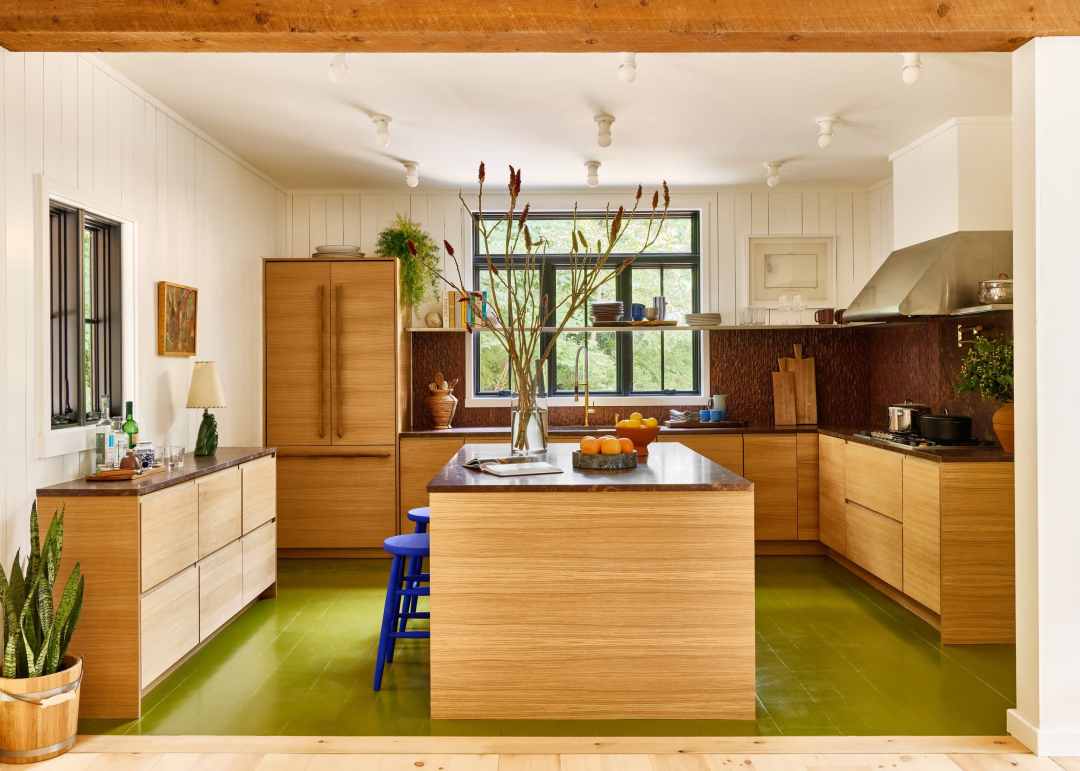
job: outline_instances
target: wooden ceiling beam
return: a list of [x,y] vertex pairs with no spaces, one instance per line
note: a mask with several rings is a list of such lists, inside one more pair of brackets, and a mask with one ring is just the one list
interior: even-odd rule
[[303,0],[0,0],[0,45],[11,50],[60,51],[131,51],[236,52],[246,51],[467,52],[596,52],[803,51],[1008,51],[1035,36],[1080,34],[1080,3],[1075,0],[528,0]]

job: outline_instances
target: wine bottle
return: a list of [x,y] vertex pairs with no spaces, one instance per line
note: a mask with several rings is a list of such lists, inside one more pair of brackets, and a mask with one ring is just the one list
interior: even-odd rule
[[127,401],[125,406],[126,418],[121,428],[128,438],[128,447],[133,448],[137,445],[139,428],[133,416],[133,401]]

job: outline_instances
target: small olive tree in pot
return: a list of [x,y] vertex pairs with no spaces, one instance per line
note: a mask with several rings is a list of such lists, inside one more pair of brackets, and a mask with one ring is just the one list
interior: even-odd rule
[[0,761],[7,763],[29,763],[61,755],[73,746],[77,731],[80,688],[83,671],[82,659],[66,653],[81,610],[85,582],[78,562],[73,566],[58,600],[53,596],[60,575],[64,525],[64,509],[57,510],[47,530],[44,542],[40,541],[37,509],[35,504],[30,513],[30,552],[26,562],[16,552],[9,574],[0,565],[0,604],[4,617],[2,672],[0,679]]
[[993,427],[999,442],[1004,450],[1009,453],[1014,452],[1014,407],[1013,340],[1007,337],[978,337],[964,358],[955,388],[958,394],[976,393],[986,400],[1000,402],[1001,406],[993,414]]

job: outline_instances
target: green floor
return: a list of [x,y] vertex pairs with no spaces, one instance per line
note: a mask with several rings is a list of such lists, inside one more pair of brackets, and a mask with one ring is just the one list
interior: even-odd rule
[[757,721],[434,721],[429,718],[427,643],[404,640],[377,696],[370,689],[387,562],[374,560],[285,560],[280,563],[278,599],[259,602],[162,683],[145,700],[142,720],[129,722],[82,721],[83,733],[303,735],[765,735],[884,734],[915,735],[1005,734],[1005,710],[1015,704],[1013,646],[941,646],[933,629],[827,559],[812,557],[764,557],[757,560]]

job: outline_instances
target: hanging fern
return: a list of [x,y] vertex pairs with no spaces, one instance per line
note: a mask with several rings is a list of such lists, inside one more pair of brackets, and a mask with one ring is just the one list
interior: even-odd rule
[[[418,306],[429,293],[436,294],[438,278],[441,267],[441,259],[438,247],[431,237],[421,229],[420,225],[398,214],[393,225],[379,232],[375,250],[378,256],[396,258],[400,263],[401,302],[408,306]],[[408,247],[411,242],[416,253]]]

